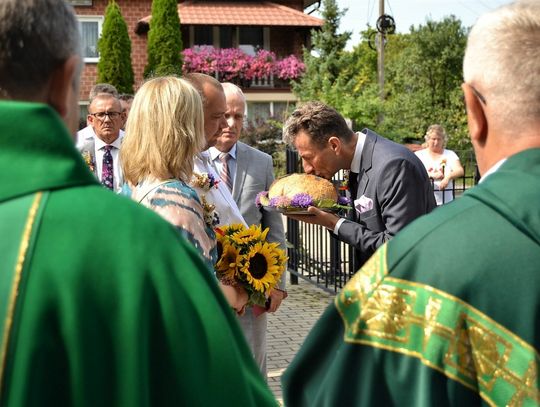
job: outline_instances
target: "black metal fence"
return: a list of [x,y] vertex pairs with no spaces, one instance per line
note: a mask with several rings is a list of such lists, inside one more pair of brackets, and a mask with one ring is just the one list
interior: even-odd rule
[[[323,227],[309,224],[287,218],[288,270],[291,274],[291,284],[297,284],[299,277],[304,279],[331,293],[335,293],[341,289],[357,270],[353,269],[353,260],[354,252],[349,245],[338,240]],[[477,183],[478,179],[474,157],[465,153],[462,157],[462,164],[465,170],[465,176],[454,180],[452,191],[452,196],[458,198],[462,195],[464,191]],[[302,168],[297,153],[287,148],[286,153],[286,165],[288,174],[302,172]],[[339,172],[333,180],[337,184],[342,182]],[[473,169],[468,173],[467,168]]]

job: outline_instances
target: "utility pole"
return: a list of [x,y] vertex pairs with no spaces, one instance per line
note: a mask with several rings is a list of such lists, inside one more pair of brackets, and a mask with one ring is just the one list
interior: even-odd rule
[[[384,91],[384,52],[385,34],[383,30],[380,30],[377,34],[378,41],[376,41],[377,45],[378,55],[378,73],[379,91],[380,99],[384,100],[385,96]],[[379,13],[380,19],[385,14],[384,9],[384,0],[379,0]]]

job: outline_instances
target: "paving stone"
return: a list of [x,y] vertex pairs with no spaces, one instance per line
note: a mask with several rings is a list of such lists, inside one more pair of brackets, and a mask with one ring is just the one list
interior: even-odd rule
[[268,368],[268,383],[276,398],[282,403],[281,385],[280,381],[281,375],[295,355],[312,327],[327,307],[333,300],[334,296],[306,281],[299,279],[299,285],[288,285],[287,290],[289,295],[276,314],[269,314],[268,321],[267,352],[268,358],[267,362]]

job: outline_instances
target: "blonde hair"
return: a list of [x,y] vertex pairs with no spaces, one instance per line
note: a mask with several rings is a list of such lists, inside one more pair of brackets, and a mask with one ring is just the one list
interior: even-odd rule
[[188,81],[175,77],[170,76],[151,79],[142,85],[135,96],[126,126],[126,133],[120,151],[120,158],[124,176],[129,183],[136,185],[149,176],[159,180],[174,178],[188,182],[192,176],[194,156],[203,150],[205,145],[204,128],[204,119],[201,98],[196,90]]
[[443,140],[443,144],[445,147],[448,141],[448,136],[445,130],[442,125],[436,124],[434,124],[429,126],[424,137],[425,141],[427,142],[432,134],[437,134],[441,136]]

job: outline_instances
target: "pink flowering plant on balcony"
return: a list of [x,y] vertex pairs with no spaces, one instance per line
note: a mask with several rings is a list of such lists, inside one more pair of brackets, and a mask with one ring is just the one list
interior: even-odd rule
[[291,55],[276,62],[276,72],[279,79],[289,80],[299,78],[305,71],[305,64],[301,61],[294,55]]
[[183,65],[183,73],[185,74],[191,72],[197,72],[211,75],[216,71],[217,65],[216,49],[211,46],[198,46],[182,50],[184,64]]
[[247,79],[261,79],[267,77],[269,77],[275,73],[276,67],[276,57],[274,53],[270,51],[264,50],[259,50],[256,54],[252,59],[246,71],[245,75]]
[[183,59],[184,63],[183,68],[183,73],[198,72],[216,76],[220,81],[249,80],[264,79],[272,76],[276,76],[280,79],[287,80],[296,79],[304,73],[305,69],[305,65],[294,55],[278,60],[273,52],[265,50],[259,50],[255,56],[251,56],[237,48],[217,49],[211,46],[197,46],[192,48],[188,48],[183,51]]
[[224,49],[216,50],[216,59],[217,57],[216,66],[219,73],[220,73],[223,80],[228,81],[237,78],[243,78],[251,62],[252,57],[251,57],[238,48],[228,48]]

